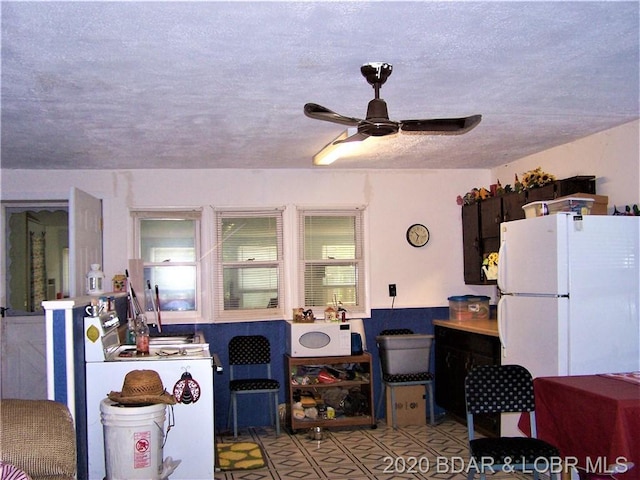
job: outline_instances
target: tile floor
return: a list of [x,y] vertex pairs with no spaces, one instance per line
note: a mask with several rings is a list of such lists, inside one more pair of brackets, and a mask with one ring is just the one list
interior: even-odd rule
[[[365,427],[336,430],[324,430],[324,438],[320,441],[310,439],[307,431],[292,435],[285,430],[277,438],[272,428],[253,428],[241,430],[237,441],[253,441],[262,445],[267,457],[268,467],[254,470],[223,472],[216,472],[215,480],[354,480],[387,479],[392,480],[409,479],[466,480],[466,472],[458,473],[454,471],[465,468],[468,454],[466,427],[445,417],[434,426],[414,426],[402,427],[395,431],[380,420],[376,429]],[[491,479],[508,478],[514,480],[528,479],[532,476],[494,474]],[[229,437],[222,437],[221,441],[229,441]]]

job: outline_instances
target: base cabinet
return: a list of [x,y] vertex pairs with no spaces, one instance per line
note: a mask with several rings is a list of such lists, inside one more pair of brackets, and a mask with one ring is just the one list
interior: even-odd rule
[[[464,387],[464,383],[467,373],[473,368],[480,365],[495,365],[500,364],[500,343],[498,338],[488,335],[484,335],[435,325],[435,400],[438,405],[443,408],[454,418],[462,423],[466,424],[466,411]],[[479,432],[490,436],[500,436],[500,415],[488,414],[477,416],[474,423]]]
[[333,428],[368,425],[376,429],[372,376],[372,362],[370,353],[360,355],[328,357],[293,357],[285,355],[285,374],[287,389],[287,427],[294,433],[302,429],[307,430],[313,427]]

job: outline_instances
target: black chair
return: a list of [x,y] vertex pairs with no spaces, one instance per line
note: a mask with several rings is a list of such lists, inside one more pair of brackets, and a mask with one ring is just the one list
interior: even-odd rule
[[396,329],[386,329],[380,332],[378,336],[395,335],[411,334],[415,333],[410,329],[406,328],[398,328]]
[[[380,359],[381,381],[381,390],[377,408],[377,417],[381,418],[382,399],[386,396],[386,389],[389,388],[391,405],[395,406],[395,388],[418,385],[424,386],[429,406],[430,424],[435,424],[433,385],[433,376],[429,369],[430,353],[425,354],[425,349],[407,349],[403,362],[414,367],[401,372],[389,365],[384,359],[384,353],[380,341],[381,337],[390,336],[409,336],[414,335],[412,330],[404,328],[382,330],[376,338]],[[392,419],[391,424],[393,428],[397,429],[397,413],[395,408],[391,408]],[[434,335],[420,335],[421,338],[429,337],[429,351]]]
[[[476,367],[469,372],[465,380],[466,413],[471,460],[467,480],[472,480],[476,472],[482,480],[486,480],[486,473],[524,471],[533,472],[536,480],[541,470],[560,478],[559,472],[548,471],[549,467],[557,467],[560,456],[559,450],[554,446],[537,438],[535,415],[535,402],[532,376],[527,369],[519,365],[488,365]],[[489,413],[521,413],[528,412],[530,417],[531,437],[476,438],[474,427],[474,415]]]
[[[280,434],[279,408],[278,403],[280,386],[278,381],[272,378],[271,367],[271,357],[270,344],[267,338],[261,335],[233,336],[228,345],[230,380],[229,384],[230,392],[230,398],[228,424],[233,417],[233,428],[234,438],[237,438],[237,396],[248,394],[268,394],[272,403],[269,407],[271,422],[275,421],[276,435]],[[237,372],[237,366],[262,366],[266,371],[266,377],[236,378]]]

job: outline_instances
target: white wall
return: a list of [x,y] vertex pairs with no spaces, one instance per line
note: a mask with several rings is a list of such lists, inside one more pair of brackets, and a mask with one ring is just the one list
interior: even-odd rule
[[[499,178],[503,185],[513,182],[513,175],[539,166],[560,178],[583,174],[597,175],[597,192],[610,196],[610,204],[631,204],[640,202],[640,178],[638,160],[638,121],[535,155],[492,170],[334,171],[329,168],[308,170],[128,170],[124,171],[2,170],[2,199],[61,199],[67,197],[70,187],[78,187],[102,199],[104,215],[104,270],[108,279],[124,271],[131,253],[131,227],[127,209],[132,207],[237,206],[322,206],[367,205],[368,225],[368,241],[370,248],[370,287],[372,308],[389,308],[388,283],[398,284],[394,308],[447,306],[447,296],[471,293],[495,296],[495,287],[465,286],[463,279],[460,208],[455,199],[474,187],[487,186]],[[414,222],[424,223],[431,231],[431,240],[425,248],[417,249],[409,246],[405,240],[406,228]]]
[[[447,306],[447,296],[471,293],[493,295],[494,287],[473,287],[464,285],[462,273],[462,254],[460,208],[456,203],[456,197],[474,186],[488,184],[489,170],[351,171],[336,172],[326,169],[312,170],[199,170],[55,171],[4,170],[2,198],[64,198],[71,186],[77,186],[103,200],[104,228],[104,269],[107,279],[125,270],[132,246],[128,209],[134,207],[237,206],[241,207],[286,206],[293,210],[296,205],[315,206],[367,205],[371,304],[371,308],[389,308],[388,283],[396,283],[398,292],[393,308]],[[425,223],[431,231],[431,240],[427,246],[419,249],[409,246],[405,239],[406,227],[415,222]],[[291,239],[294,232],[285,232]]]

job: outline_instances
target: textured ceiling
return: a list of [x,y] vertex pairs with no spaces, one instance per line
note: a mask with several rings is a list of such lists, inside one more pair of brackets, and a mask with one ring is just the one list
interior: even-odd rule
[[[637,119],[639,114],[639,2],[247,2],[2,2],[2,107],[1,167],[11,169],[246,168],[489,168]],[[328,167],[312,167],[311,157],[345,128],[339,125],[304,117],[303,104],[313,101],[346,116],[363,117],[374,90],[360,74],[360,65],[377,60],[391,63],[395,70],[381,90],[392,120],[483,115],[481,125],[465,135],[441,137],[402,134],[363,141],[359,152]]]

